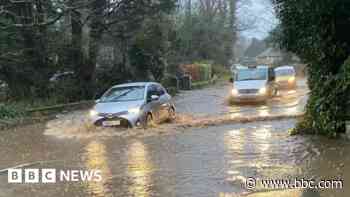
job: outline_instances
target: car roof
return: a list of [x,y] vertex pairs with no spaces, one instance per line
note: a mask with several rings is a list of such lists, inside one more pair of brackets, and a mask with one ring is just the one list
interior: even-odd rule
[[295,70],[293,66],[282,66],[275,68],[276,71],[281,70]]
[[152,82],[135,82],[131,83],[126,83],[113,86],[112,88],[119,87],[124,87],[139,86],[147,86],[153,84],[159,85],[158,83]]
[[236,69],[239,70],[245,70],[260,69],[266,69],[270,68],[266,65],[257,65],[255,66],[243,66]]

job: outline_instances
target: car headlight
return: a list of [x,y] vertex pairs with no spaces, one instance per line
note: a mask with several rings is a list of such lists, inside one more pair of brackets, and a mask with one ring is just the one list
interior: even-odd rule
[[232,95],[238,95],[239,93],[237,89],[233,88],[232,91]]
[[90,110],[89,114],[90,112],[90,116],[97,116],[98,114],[99,113],[95,110]]
[[266,94],[267,92],[266,88],[264,87],[259,90],[259,94]]
[[138,114],[140,112],[140,108],[132,108],[128,110],[128,113],[134,114]]
[[293,83],[295,81],[295,77],[290,77],[292,78],[289,78],[288,82],[291,83]]

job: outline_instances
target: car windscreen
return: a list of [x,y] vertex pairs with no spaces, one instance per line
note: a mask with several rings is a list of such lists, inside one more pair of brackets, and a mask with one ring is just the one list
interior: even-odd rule
[[243,69],[238,71],[236,75],[236,79],[234,80],[239,81],[256,80],[266,80],[267,78],[267,69]]
[[103,95],[100,101],[101,102],[116,102],[131,101],[140,100],[144,99],[145,86],[129,86],[127,87],[116,87],[109,90]]
[[277,77],[278,76],[291,76],[295,75],[295,73],[293,69],[280,69],[275,71]]

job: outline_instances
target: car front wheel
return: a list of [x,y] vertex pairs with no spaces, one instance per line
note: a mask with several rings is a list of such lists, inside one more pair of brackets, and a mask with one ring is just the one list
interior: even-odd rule
[[146,118],[145,125],[146,128],[153,127],[155,124],[152,114],[148,113],[150,114],[147,114]]
[[176,113],[174,108],[172,107],[171,107],[168,112],[169,113],[168,116],[169,121],[172,121],[176,119]]

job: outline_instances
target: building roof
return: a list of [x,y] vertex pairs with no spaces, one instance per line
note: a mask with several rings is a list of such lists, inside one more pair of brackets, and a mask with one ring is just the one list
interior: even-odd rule
[[263,52],[256,57],[258,58],[273,57],[281,57],[282,55],[281,51],[270,47],[270,48],[267,49]]

